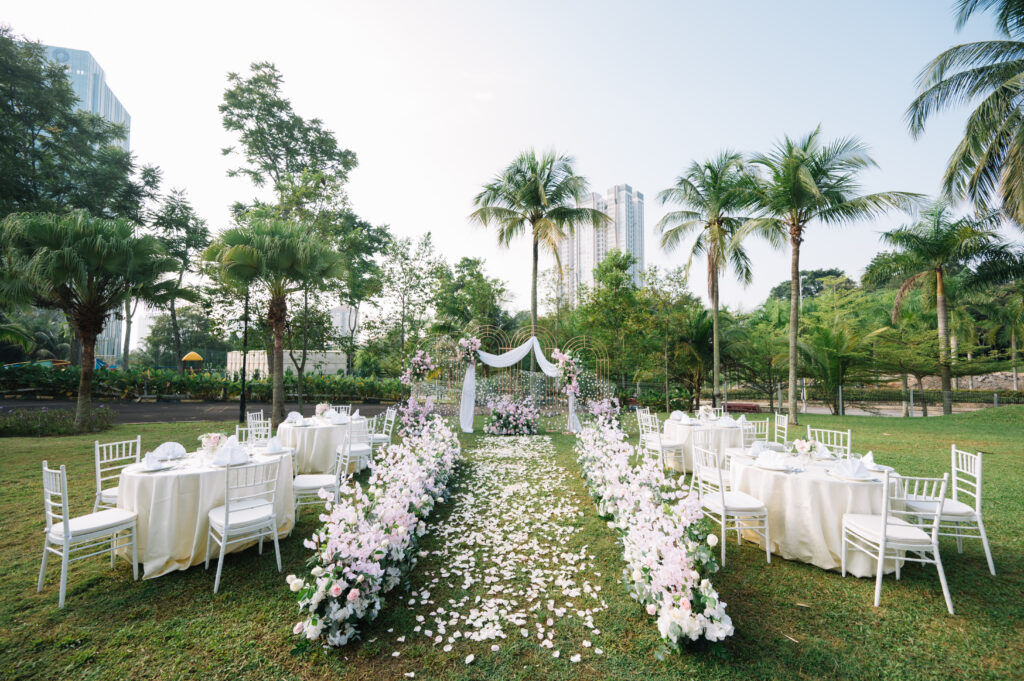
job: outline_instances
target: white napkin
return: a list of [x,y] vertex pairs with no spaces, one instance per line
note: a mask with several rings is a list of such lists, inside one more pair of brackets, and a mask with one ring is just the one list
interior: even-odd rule
[[833,455],[827,446],[820,442],[817,442],[815,450],[815,458],[832,458]]
[[338,412],[333,409],[329,409],[319,416],[323,418],[330,420],[338,415]]
[[349,422],[349,416],[342,413],[333,412],[330,412],[329,420],[332,425],[340,425],[345,424]]
[[292,411],[286,416],[285,422],[291,424],[300,424],[304,422],[304,420],[300,412]]
[[756,463],[760,466],[767,467],[783,467],[787,466],[787,461],[788,457],[783,453],[770,450],[764,450],[757,457]]
[[861,460],[864,465],[869,468],[873,467],[877,464],[875,464],[872,451],[870,451],[862,457]]
[[164,462],[158,456],[156,451],[150,451],[145,454],[143,462],[143,466],[148,469],[156,469],[161,467]]
[[765,449],[765,444],[761,441],[755,441],[750,448],[750,452],[751,456],[758,457]]
[[726,427],[736,427],[737,425],[736,421],[732,417],[727,414],[723,414],[723,416],[719,420],[720,424]]
[[185,449],[180,443],[174,442],[165,442],[158,446],[151,454],[158,460],[163,461],[173,459],[184,458],[187,454]]
[[739,424],[745,424],[746,422],[746,418],[744,414],[741,414],[735,421]]
[[237,441],[232,444],[230,443],[219,449],[215,455],[213,461],[213,465],[231,465],[248,463],[248,454],[244,446],[237,445]]
[[354,419],[360,418],[360,414],[359,410],[356,410],[355,412],[351,414],[351,418]]
[[836,464],[832,469],[833,472],[844,477],[857,478],[869,478],[870,476],[868,471],[860,459],[845,459]]
[[672,411],[670,415],[670,420],[681,421],[685,416],[684,412],[676,410],[678,411]]
[[282,451],[282,446],[279,438],[275,436],[270,438],[266,443],[266,453],[278,453]]

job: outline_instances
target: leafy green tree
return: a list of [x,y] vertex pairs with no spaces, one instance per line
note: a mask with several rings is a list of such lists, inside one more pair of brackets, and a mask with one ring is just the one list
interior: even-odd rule
[[907,208],[916,200],[917,195],[899,192],[862,194],[858,179],[860,172],[875,165],[865,145],[856,138],[842,138],[830,143],[822,142],[820,126],[800,139],[785,137],[768,153],[755,155],[749,160],[754,172],[749,181],[750,199],[759,214],[743,228],[765,235],[773,245],[780,245],[788,239],[791,250],[790,315],[789,330],[789,415],[794,424],[798,418],[797,401],[799,308],[800,248],[809,227],[814,224],[838,225],[878,215],[890,207]]
[[62,311],[82,344],[82,368],[78,392],[75,426],[80,429],[88,422],[91,405],[91,388],[95,362],[95,343],[109,314],[118,309],[128,294],[146,300],[160,300],[175,283],[166,277],[177,268],[174,260],[166,255],[161,244],[152,236],[138,234],[135,226],[126,220],[108,220],[90,217],[82,211],[62,215],[26,213],[10,215],[3,222],[0,239],[4,269],[14,276],[2,282],[2,292],[7,299],[28,302],[38,306]]
[[594,270],[594,286],[590,288],[582,287],[577,313],[578,318],[583,329],[605,345],[609,352],[609,371],[613,376],[631,380],[643,354],[642,344],[635,342],[640,338],[632,332],[632,320],[638,305],[638,288],[630,271],[638,260],[631,254],[612,248]]
[[552,151],[545,152],[539,159],[534,149],[522,153],[500,173],[492,179],[474,199],[475,211],[470,215],[471,219],[485,226],[493,225],[497,228],[499,245],[507,247],[515,237],[528,232],[532,244],[531,306],[531,324],[535,331],[537,320],[537,294],[539,250],[542,246],[558,259],[558,244],[565,235],[588,223],[597,230],[611,219],[599,210],[577,206],[589,187],[585,178],[575,173],[573,157],[566,155],[557,155]]
[[943,177],[943,193],[951,197],[967,197],[982,210],[1000,206],[1020,225],[1024,223],[1024,73],[1024,5],[1019,0],[957,0],[957,29],[962,28],[972,15],[990,9],[995,10],[996,26],[1003,39],[957,45],[942,52],[923,69],[918,78],[919,93],[907,110],[906,117],[911,132],[916,138],[922,134],[927,122],[934,114],[950,108],[967,105],[976,106],[967,119],[963,138],[953,151]]
[[463,257],[453,268],[444,263],[439,264],[436,273],[438,284],[433,303],[435,313],[434,332],[454,336],[460,335],[470,324],[491,325],[501,328],[509,326],[510,316],[502,307],[507,297],[506,285],[499,279],[487,276],[483,269],[484,260],[476,258]]
[[344,275],[344,266],[340,255],[309,233],[308,225],[296,222],[253,219],[242,225],[225,231],[206,249],[205,258],[217,264],[222,276],[228,280],[244,285],[249,282],[262,289],[269,299],[266,315],[267,322],[273,333],[273,388],[272,421],[275,428],[284,418],[284,380],[283,361],[285,328],[288,321],[287,297],[314,282],[336,279]]
[[717,156],[702,163],[694,162],[676,180],[674,186],[659,192],[658,197],[661,202],[682,205],[682,209],[668,212],[657,224],[662,234],[661,247],[672,250],[694,231],[697,236],[691,248],[687,269],[691,266],[694,257],[703,255],[707,258],[708,278],[708,294],[711,302],[713,325],[713,404],[718,405],[721,401],[721,365],[719,320],[719,278],[730,263],[738,279],[747,284],[751,281],[750,260],[742,244],[743,234],[740,229],[746,218],[741,215],[748,202],[748,194],[744,189],[741,154],[725,150]]
[[186,305],[178,308],[174,322],[168,312],[157,315],[154,319],[144,343],[145,353],[155,367],[177,366],[183,350],[199,352],[204,358],[204,367],[223,365],[226,360],[226,352],[232,347],[224,330],[204,309],[196,305]]
[[[845,272],[839,268],[824,268],[826,269],[801,270],[799,274],[800,280],[800,296],[803,301],[812,298],[820,294],[824,287],[823,281],[827,278],[846,277]],[[791,282],[787,280],[778,284],[770,290],[768,297],[772,299],[788,301],[791,294]]]
[[736,340],[732,343],[727,356],[727,361],[732,371],[750,387],[768,396],[770,410],[774,411],[776,391],[785,377],[787,355],[786,348],[786,336],[787,312],[781,301],[771,298],[750,314],[738,320],[735,332]]
[[946,278],[949,273],[999,254],[1001,245],[995,227],[999,216],[994,213],[976,218],[969,217],[955,218],[948,204],[941,200],[928,205],[917,222],[882,234],[883,241],[895,249],[891,258],[866,275],[866,279],[898,277],[903,281],[894,301],[892,315],[894,322],[899,316],[900,306],[907,293],[916,286],[923,285],[934,300],[938,331],[939,361],[941,367],[944,415],[952,414],[949,333],[949,319],[946,296]]
[[804,372],[813,378],[820,398],[828,403],[833,414],[842,414],[838,395],[852,370],[866,367],[870,361],[869,346],[872,339],[885,329],[880,329],[867,333],[860,332],[855,326],[844,319],[842,315],[837,315],[830,324],[817,324],[809,328],[799,344]]
[[312,307],[310,303],[310,287],[304,287],[302,291],[302,308],[291,316],[286,327],[286,344],[291,361],[296,370],[297,377],[296,388],[298,408],[302,410],[304,401],[305,377],[309,351],[323,351],[336,344],[338,337],[329,309],[322,297],[314,298]]

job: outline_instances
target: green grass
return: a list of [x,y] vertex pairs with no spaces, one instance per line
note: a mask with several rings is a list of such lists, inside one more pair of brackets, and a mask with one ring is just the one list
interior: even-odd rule
[[[399,659],[390,657],[393,637],[412,633],[416,611],[405,608],[401,586],[377,621],[364,628],[364,641],[341,649],[293,656],[290,628],[298,612],[271,555],[258,556],[254,549],[227,557],[221,594],[212,595],[213,574],[199,568],[133,583],[129,566],[121,560],[113,571],[102,557],[72,564],[67,608],[57,610],[57,569],[51,568],[44,593],[34,592],[42,544],[41,459],[68,466],[73,515],[91,510],[93,492],[92,436],[0,439],[4,476],[0,486],[0,562],[5,568],[0,592],[0,668],[9,679],[337,679],[401,679],[404,672],[415,671],[417,679],[969,679],[1024,678],[1024,407],[1006,407],[945,418],[913,419],[805,415],[801,422],[852,429],[856,451],[874,450],[878,459],[906,474],[937,475],[949,469],[949,443],[985,452],[985,515],[998,575],[989,576],[979,541],[969,541],[959,555],[953,541],[943,541],[943,557],[957,615],[947,616],[934,567],[907,567],[900,582],[885,578],[880,609],[872,608],[873,583],[777,558],[769,566],[754,545],[728,545],[728,566],[713,579],[734,621],[737,634],[718,647],[698,645],[661,663],[652,654],[661,646],[654,623],[626,593],[618,580],[623,564],[615,536],[597,516],[578,474],[571,435],[553,434],[557,463],[571,473],[566,488],[584,511],[577,539],[588,544],[608,608],[596,618],[605,655],[572,665],[533,645],[504,645],[499,653],[490,653],[489,644],[463,644],[450,654],[410,638]],[[171,438],[193,448],[198,434],[227,424],[185,423],[119,427],[100,436],[104,440],[125,439],[141,432],[146,447]],[[307,553],[300,540],[315,528],[308,510],[292,537],[281,542],[285,573],[302,573]],[[462,439],[470,463],[481,434]],[[462,663],[469,651],[477,655],[473,666]],[[425,536],[423,548],[435,548],[435,537]],[[414,570],[412,587],[425,587]],[[471,465],[453,480],[457,487]]]

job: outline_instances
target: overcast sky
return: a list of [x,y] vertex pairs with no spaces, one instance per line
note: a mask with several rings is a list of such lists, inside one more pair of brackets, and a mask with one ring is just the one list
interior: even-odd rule
[[[526,147],[571,153],[596,192],[624,182],[646,194],[647,264],[668,265],[685,263],[685,251],[661,253],[654,225],[665,211],[654,198],[691,162],[730,148],[742,151],[765,150],[782,135],[802,136],[820,122],[827,137],[857,135],[870,145],[880,168],[865,175],[865,189],[936,192],[943,167],[962,129],[965,111],[936,117],[920,141],[911,140],[902,116],[915,91],[915,77],[929,60],[950,45],[993,36],[987,16],[956,34],[949,0],[661,2],[388,2],[192,3],[84,2],[9,2],[0,18],[20,34],[45,43],[91,51],[106,72],[108,83],[132,116],[131,144],[140,161],[163,167],[166,187],[183,187],[216,232],[228,225],[230,203],[254,195],[242,179],[228,179],[220,148],[231,143],[217,112],[229,71],[244,71],[253,60],[274,61],[285,77],[285,92],[300,115],[320,118],[360,160],[348,188],[353,207],[363,217],[406,237],[430,231],[449,262],[464,256],[484,257],[490,273],[509,282],[516,310],[529,306],[529,247],[526,239],[500,250],[492,233],[466,221],[478,188]],[[900,223],[905,216],[894,215],[884,220],[836,229],[813,226],[801,251],[804,269],[837,266],[857,277],[879,247],[877,233]],[[722,284],[723,303],[747,310],[757,305],[772,285],[788,278],[788,254],[753,243],[754,284],[745,288],[730,279]],[[704,295],[704,271],[693,271],[693,289]]]

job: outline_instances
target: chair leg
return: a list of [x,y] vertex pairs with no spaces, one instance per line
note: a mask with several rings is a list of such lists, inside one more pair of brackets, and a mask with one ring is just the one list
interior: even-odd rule
[[938,545],[936,543],[932,548],[934,553],[935,563],[947,608],[950,615],[955,615],[954,610],[944,571],[939,551]]
[[59,594],[59,608],[63,608],[65,603],[68,566],[68,546],[64,544],[62,558],[60,583]]
[[876,582],[874,600],[874,606],[878,607],[880,603],[880,596],[884,571],[885,553],[885,546],[884,541],[879,544],[879,550],[876,570]]
[[112,570],[115,566],[115,560],[117,541],[119,532],[115,532],[111,537],[110,544],[111,544],[110,553],[110,567]]
[[992,556],[989,544],[981,516],[977,515],[977,523],[990,572],[994,577],[996,573]]
[[956,526],[956,537],[957,547],[958,553],[963,553],[963,528],[961,523],[957,521]]
[[764,530],[765,546],[767,562],[770,564],[771,560],[770,537],[770,532],[769,530],[767,516],[765,516],[764,521]]
[[37,586],[37,592],[41,592],[44,585],[48,556],[48,539],[44,537],[44,546],[39,575]]
[[211,539],[212,533],[212,529],[208,529],[204,566],[204,570],[209,568],[210,550]]
[[846,577],[847,550],[848,544],[846,528],[845,529],[845,523],[842,529],[841,556],[841,573],[842,577]]
[[720,542],[721,548],[721,567],[725,567],[726,541],[726,523],[724,513],[723,515],[721,525],[721,538]]
[[137,581],[138,579],[138,566],[137,543],[136,539],[137,529],[135,525],[133,525],[131,531],[132,561],[133,579]]
[[220,554],[216,573],[214,589],[214,594],[218,593],[219,583],[221,576],[225,551],[225,547],[227,542],[226,535],[221,535]]
[[258,541],[258,555],[262,555],[263,551],[263,540],[264,538],[262,534],[261,534]]
[[279,573],[282,571],[282,563],[279,548],[278,533],[276,525],[276,516],[271,521],[269,526],[271,535],[273,539],[274,547],[276,558],[277,566]]

